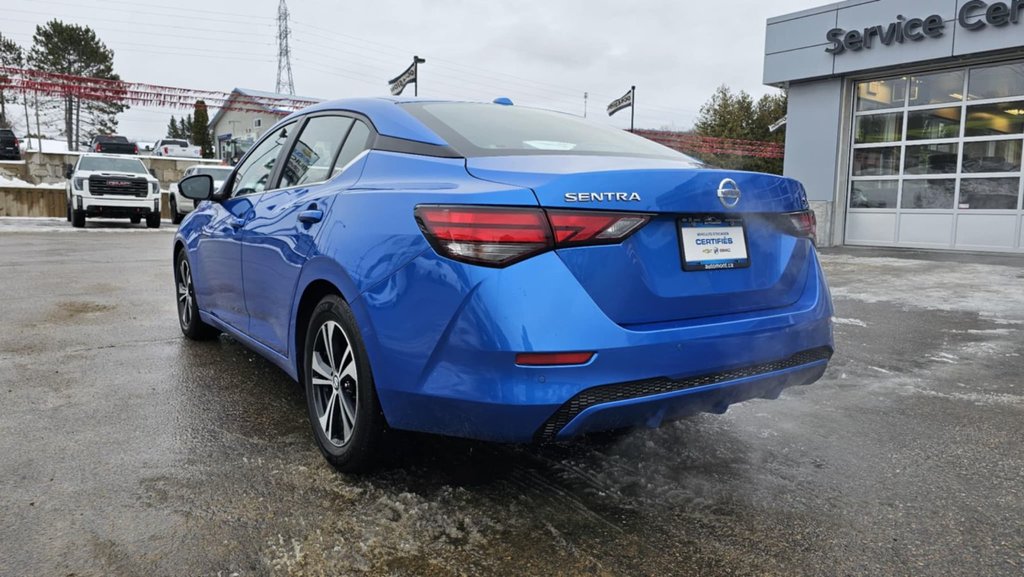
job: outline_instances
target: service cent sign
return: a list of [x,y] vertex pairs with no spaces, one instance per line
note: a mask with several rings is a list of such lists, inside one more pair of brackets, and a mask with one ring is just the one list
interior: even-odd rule
[[[840,28],[829,30],[825,36],[830,45],[825,49],[829,54],[838,55],[848,51],[856,52],[881,46],[922,41],[941,37],[946,34],[947,25],[942,16],[937,14],[922,18],[908,18],[899,14],[892,22],[855,30],[847,30]],[[1024,19],[1024,0],[1011,0],[1007,2],[988,2],[984,0],[972,0],[965,3],[959,10],[955,24],[968,31],[979,31],[991,27],[999,28],[1017,25]]]

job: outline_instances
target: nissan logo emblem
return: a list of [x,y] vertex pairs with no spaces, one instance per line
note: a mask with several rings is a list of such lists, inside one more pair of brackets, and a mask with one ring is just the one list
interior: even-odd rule
[[717,191],[717,195],[723,206],[730,209],[737,206],[741,197],[741,192],[738,186],[734,180],[727,178],[721,182]]

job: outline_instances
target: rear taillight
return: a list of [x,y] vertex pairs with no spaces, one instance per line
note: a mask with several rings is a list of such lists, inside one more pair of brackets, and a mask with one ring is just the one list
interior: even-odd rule
[[792,228],[792,233],[796,236],[808,238],[816,243],[816,217],[814,211],[808,210],[806,211],[796,212],[788,214],[790,225]]
[[134,153],[132,154],[138,155],[139,153],[139,149],[137,145],[134,145]]
[[102,144],[100,144],[98,143],[95,148],[96,153],[97,152],[101,152],[102,150]]
[[547,212],[554,235],[556,245],[560,248],[573,246],[617,243],[626,238],[649,221],[650,216],[627,213],[617,213],[594,211],[584,211],[552,210]]
[[507,266],[548,250],[586,245],[608,244],[621,242],[649,221],[650,216],[631,213],[619,213],[595,211],[547,210],[529,207],[518,208],[474,206],[420,206],[415,209],[415,216],[425,236],[439,254],[460,261],[495,267]]

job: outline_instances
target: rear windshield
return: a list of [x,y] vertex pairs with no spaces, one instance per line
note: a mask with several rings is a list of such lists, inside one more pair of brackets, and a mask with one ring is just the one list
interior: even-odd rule
[[84,171],[113,172],[143,174],[147,173],[145,166],[140,160],[136,159],[123,158],[89,157],[82,157],[78,169]]
[[123,136],[97,136],[95,141],[102,143],[128,143],[128,139]]
[[617,128],[592,122],[572,115],[539,109],[478,103],[406,103],[404,108],[444,139],[460,154],[467,157],[518,155],[600,155],[627,156],[677,160],[699,165],[699,161],[659,144]]
[[187,147],[188,145],[187,141],[181,140],[165,140],[161,143],[166,146],[172,146]]
[[196,168],[195,175],[207,175],[216,180],[222,180],[227,178],[232,169],[228,167],[223,168],[211,167]]

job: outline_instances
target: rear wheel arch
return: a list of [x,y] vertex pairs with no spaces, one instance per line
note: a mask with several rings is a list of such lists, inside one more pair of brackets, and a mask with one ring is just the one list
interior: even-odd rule
[[348,302],[341,290],[330,281],[323,279],[313,281],[306,285],[298,302],[293,327],[294,338],[293,359],[295,364],[297,380],[303,384],[303,352],[305,348],[306,329],[312,317],[313,312],[322,299],[330,295],[337,296],[347,303]]

